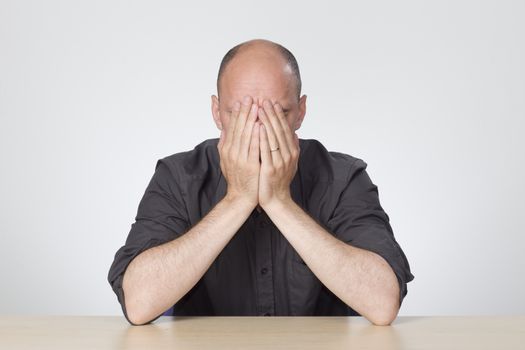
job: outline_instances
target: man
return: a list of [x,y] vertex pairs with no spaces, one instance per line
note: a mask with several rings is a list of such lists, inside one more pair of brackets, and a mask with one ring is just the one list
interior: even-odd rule
[[362,315],[376,325],[389,325],[395,318],[407,290],[406,283],[413,279],[407,259],[395,239],[387,215],[379,204],[378,191],[365,170],[367,164],[362,160],[343,153],[327,151],[316,139],[299,139],[295,131],[300,127],[306,112],[306,95],[300,97],[301,83],[298,65],[293,55],[284,47],[268,40],[256,39],[237,45],[226,54],[221,64],[217,81],[217,96],[212,96],[212,112],[214,120],[221,133],[219,138],[205,140],[190,151],[182,152],[158,160],[154,174],[139,205],[137,215],[124,246],[117,251],[108,278],[127,320],[134,325],[148,324],[173,307],[173,315]]

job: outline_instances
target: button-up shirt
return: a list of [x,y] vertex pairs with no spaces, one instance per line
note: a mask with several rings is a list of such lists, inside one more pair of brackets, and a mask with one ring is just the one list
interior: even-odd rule
[[[327,316],[360,315],[323,285],[263,210],[257,206],[200,279],[173,307],[154,318],[151,322],[163,315],[199,316],[251,316],[256,315],[273,316],[310,315]],[[413,279],[406,256],[395,239],[388,216],[380,205],[377,186],[372,182],[366,170],[367,164],[363,160],[344,153],[329,151],[316,139],[300,139],[300,152],[297,171],[290,185],[291,199],[331,234],[347,244],[377,253],[387,261],[398,279],[400,290],[400,306],[407,292],[406,284]],[[123,313],[130,324],[125,307],[122,281],[126,268],[135,257],[146,250],[178,238],[200,221],[226,194],[227,183],[220,169],[220,158],[217,147],[218,138],[204,140],[191,150],[177,153],[157,160],[154,173],[138,206],[137,214],[124,244],[116,253],[108,275],[108,280],[122,308]]]

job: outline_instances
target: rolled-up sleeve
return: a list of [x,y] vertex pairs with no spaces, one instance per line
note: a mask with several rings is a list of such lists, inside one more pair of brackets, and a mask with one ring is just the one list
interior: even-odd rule
[[380,205],[377,186],[373,184],[366,170],[367,164],[362,160],[357,158],[353,163],[349,171],[347,183],[339,198],[335,209],[327,224],[328,228],[341,240],[353,246],[371,251],[383,257],[393,269],[399,283],[400,291],[399,306],[408,292],[406,284],[414,279],[414,275],[411,273],[408,261],[403,251],[395,239],[392,228],[389,222],[389,217]]
[[[128,322],[134,325],[129,319],[126,311],[122,286],[122,282],[125,271],[132,260],[145,250],[162,244],[177,238],[187,231],[188,227],[187,214],[175,171],[168,166],[161,158],[156,164],[154,173],[139,204],[135,221],[132,225],[125,243],[116,253],[108,274],[108,280],[122,308],[123,313]],[[149,322],[156,320],[161,314]]]

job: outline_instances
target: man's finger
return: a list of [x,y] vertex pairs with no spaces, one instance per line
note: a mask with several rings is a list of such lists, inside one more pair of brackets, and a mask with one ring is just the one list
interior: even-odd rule
[[223,144],[224,137],[223,139],[223,130],[221,130],[219,140],[217,146],[217,148],[220,152]]
[[260,154],[260,123],[258,122],[253,125],[253,128],[251,136],[250,148],[248,158],[249,163],[253,162],[259,162]]
[[250,95],[246,95],[243,99],[238,117],[236,123],[233,137],[232,146],[235,149],[239,150],[241,144],[241,140],[247,117],[249,113],[252,106],[252,99]]
[[233,106],[232,111],[229,117],[229,121],[226,134],[224,139],[224,143],[223,148],[227,150],[229,150],[231,147],[233,140],[233,134],[240,109],[240,102],[236,101]]
[[281,156],[281,155],[285,158],[290,154],[289,145],[284,134],[284,132],[281,126],[281,123],[278,119],[280,118],[276,115],[273,104],[269,100],[265,100],[263,103],[265,114],[271,127],[267,127],[271,147],[279,147],[280,152],[273,154],[273,156]]
[[268,135],[264,124],[261,124],[260,131],[260,143],[261,161],[266,164],[273,165],[272,161],[272,157],[270,153],[270,146],[268,140]]
[[[266,137],[266,142],[268,146],[269,155],[271,161],[273,160],[272,164],[279,166],[283,160],[281,154],[281,146],[278,141],[272,128],[272,125],[268,117],[263,108],[259,109],[259,114],[260,118],[263,123]],[[270,150],[273,149],[273,151]]]
[[245,124],[242,136],[240,148],[239,152],[240,152],[241,159],[248,159],[249,155],[249,151],[252,135],[252,134],[257,117],[257,113],[258,107],[256,104],[252,104],[251,109],[247,118],[246,124]]
[[281,106],[278,102],[273,105],[275,111],[277,115],[277,120],[279,121],[283,131],[285,139],[288,145],[288,149],[291,151],[292,148],[295,143],[295,137],[290,128]]

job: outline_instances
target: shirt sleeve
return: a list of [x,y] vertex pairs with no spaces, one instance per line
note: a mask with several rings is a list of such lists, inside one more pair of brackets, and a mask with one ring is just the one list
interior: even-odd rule
[[378,254],[386,260],[393,270],[399,283],[400,291],[399,306],[408,292],[406,284],[414,279],[407,258],[399,245],[396,241],[389,221],[389,217],[380,205],[377,186],[373,184],[366,170],[367,165],[362,159],[357,159],[351,167],[347,184],[340,196],[333,214],[327,222],[328,228],[341,240],[353,246],[371,251]]
[[[127,267],[134,258],[147,249],[157,246],[177,238],[187,231],[188,226],[187,214],[176,177],[165,162],[161,158],[156,164],[154,173],[139,204],[135,221],[132,225],[125,243],[116,253],[108,274],[108,280],[121,305],[124,316],[130,324],[135,325],[129,318],[126,311],[122,286],[123,277]],[[146,323],[151,323],[163,314],[161,314]]]

